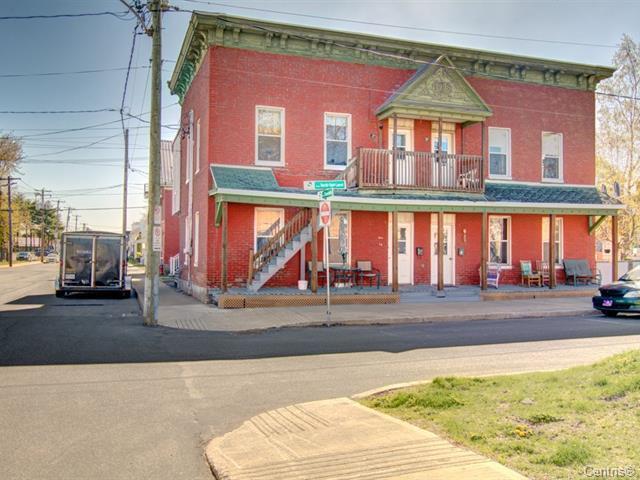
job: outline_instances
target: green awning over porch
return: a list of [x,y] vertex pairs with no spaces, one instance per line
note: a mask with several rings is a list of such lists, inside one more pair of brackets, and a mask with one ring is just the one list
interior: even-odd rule
[[[334,209],[373,211],[479,212],[502,213],[616,215],[624,206],[620,201],[600,191],[595,186],[567,186],[560,184],[531,184],[512,182],[498,182],[486,181],[484,193],[470,193],[425,191],[390,191],[380,192],[356,190],[337,191],[331,199]],[[317,193],[299,188],[281,187],[270,168],[212,165],[211,170],[214,186],[210,193],[219,202],[223,201],[261,205],[313,207],[318,205]]]

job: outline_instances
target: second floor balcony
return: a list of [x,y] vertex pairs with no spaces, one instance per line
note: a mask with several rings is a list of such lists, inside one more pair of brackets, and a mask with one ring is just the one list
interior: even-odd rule
[[392,189],[436,191],[449,191],[473,193],[482,193],[484,189],[484,164],[482,155],[450,154],[443,152],[431,152],[409,151],[397,149],[359,148],[356,155],[349,163],[342,175],[346,182],[348,188],[379,190]]

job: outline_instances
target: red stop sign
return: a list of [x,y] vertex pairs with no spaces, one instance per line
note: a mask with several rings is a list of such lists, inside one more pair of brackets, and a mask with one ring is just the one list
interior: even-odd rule
[[330,224],[331,216],[331,205],[329,201],[321,201],[319,207],[320,221],[322,225],[327,226]]

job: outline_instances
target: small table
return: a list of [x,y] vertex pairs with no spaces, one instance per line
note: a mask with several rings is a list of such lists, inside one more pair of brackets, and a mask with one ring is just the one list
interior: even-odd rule
[[342,265],[340,266],[330,266],[330,270],[333,274],[331,283],[338,288],[343,287],[353,287],[355,275],[359,269],[351,267],[347,265]]

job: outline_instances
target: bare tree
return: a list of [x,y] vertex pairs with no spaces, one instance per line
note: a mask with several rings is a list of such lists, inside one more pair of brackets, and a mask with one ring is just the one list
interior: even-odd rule
[[[630,256],[634,247],[638,245],[638,235],[640,231],[640,220],[637,216],[640,210],[640,100],[640,46],[629,36],[625,34],[613,58],[613,63],[617,70],[612,77],[600,83],[598,90],[597,115],[597,174],[598,182],[608,186],[610,194],[615,181],[620,185],[620,199],[627,205],[627,209],[619,217],[619,245],[622,258]],[[601,239],[610,240],[610,228],[604,228],[598,233]]]

